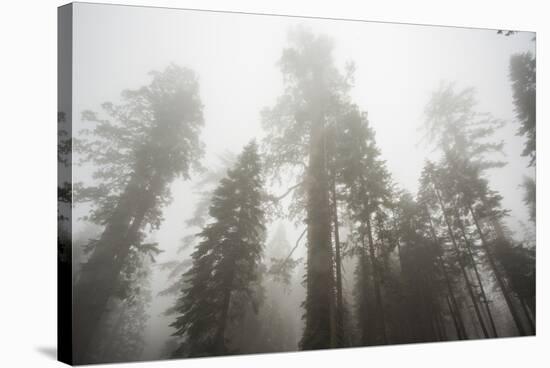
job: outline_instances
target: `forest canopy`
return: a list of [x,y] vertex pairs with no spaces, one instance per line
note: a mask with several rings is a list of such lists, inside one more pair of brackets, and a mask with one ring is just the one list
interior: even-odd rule
[[[58,187],[59,202],[73,203],[74,356],[78,363],[119,362],[133,360],[210,356],[535,335],[536,331],[536,248],[534,234],[536,215],[536,64],[533,35],[520,32],[505,35],[496,31],[420,27],[408,42],[406,31],[416,26],[344,23],[341,29],[323,21],[290,19],[277,23],[268,17],[258,31],[261,35],[273,34],[273,42],[259,41],[230,22],[221,22],[216,32],[209,14],[193,13],[196,18],[185,26],[168,19],[165,26],[178,33],[178,46],[164,40],[134,66],[102,76],[105,92],[93,80],[95,65],[80,54],[77,59],[87,73],[77,94],[79,116],[72,141],[59,134],[58,165],[66,165],[66,155],[73,151],[74,183]],[[432,32],[449,47],[451,39],[472,52],[471,58],[479,67],[460,65],[432,48]],[[195,27],[211,37],[205,42],[193,40],[184,27]],[[123,14],[131,30],[138,30],[143,14]],[[105,44],[96,47],[101,52],[113,47],[106,35],[98,34]],[[251,30],[255,23],[244,23],[243,29]],[[388,35],[370,28],[388,29]],[[59,214],[60,229],[66,219]]]

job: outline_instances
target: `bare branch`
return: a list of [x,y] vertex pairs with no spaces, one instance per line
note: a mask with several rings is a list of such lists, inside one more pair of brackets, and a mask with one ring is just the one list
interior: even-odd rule
[[277,202],[283,199],[287,196],[294,190],[304,184],[304,181],[302,181],[292,186],[285,191],[286,192],[279,196],[271,196],[271,198],[270,198],[273,202]]
[[294,247],[285,259],[280,265],[281,270],[283,267],[288,261],[292,256],[292,255],[297,248],[301,240],[306,233],[307,231],[307,227],[301,234],[299,238],[297,240]]

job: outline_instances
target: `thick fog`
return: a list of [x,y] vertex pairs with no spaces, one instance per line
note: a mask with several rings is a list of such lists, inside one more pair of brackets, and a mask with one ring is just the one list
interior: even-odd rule
[[[349,93],[351,99],[362,111],[366,111],[380,152],[395,185],[417,195],[421,173],[427,159],[437,161],[442,155],[424,136],[425,107],[442,82],[454,82],[456,90],[475,87],[476,111],[491,113],[494,117],[506,121],[496,136],[504,141],[503,156],[506,166],[488,170],[486,174],[491,188],[502,195],[502,207],[511,211],[504,221],[517,239],[522,239],[525,226],[531,227],[522,185],[525,177],[534,177],[534,166],[529,167],[529,158],[521,156],[526,138],[517,135],[518,129],[510,79],[510,57],[514,54],[535,50],[534,33],[522,32],[507,36],[492,30],[270,16],[85,4],[78,4],[74,9],[74,81],[73,102],[75,138],[88,123],[80,119],[80,113],[87,110],[101,112],[101,103],[108,102],[121,103],[121,91],[138,88],[149,83],[148,71],[163,71],[171,63],[194,70],[197,74],[205,124],[199,136],[206,148],[202,164],[208,170],[223,168],[223,158],[229,153],[236,157],[253,138],[260,144],[266,133],[262,126],[261,111],[275,105],[284,88],[279,61],[288,43],[288,32],[301,26],[316,35],[326,35],[333,41],[335,66],[342,72],[351,61],[355,69],[353,85]],[[158,230],[148,233],[147,239],[158,243],[162,253],[157,256],[150,279],[152,300],[147,310],[148,318],[144,334],[145,342],[141,360],[161,357],[174,329],[169,327],[175,317],[162,314],[175,303],[175,296],[159,296],[174,280],[167,280],[168,272],[158,264],[190,258],[193,247],[178,253],[183,237],[200,232],[201,228],[186,226],[201,198],[200,190],[216,188],[216,182],[197,188],[203,176],[193,173],[190,180],[176,179],[170,184],[172,201],[162,208],[162,221]],[[291,257],[303,259],[292,276],[290,291],[278,296],[294,317],[294,351],[303,335],[302,304],[306,294],[302,281],[307,254],[306,245],[302,241]],[[304,230],[306,225],[288,219],[274,217],[267,224],[267,245],[273,239],[277,230],[283,228],[289,243],[279,257],[285,258]],[[84,217],[90,208],[88,204],[76,204],[73,225],[75,247],[103,231],[102,226],[92,225]],[[351,305],[355,262],[344,258],[344,293]],[[506,309],[501,302],[495,302],[495,319],[504,324],[501,335],[514,335]],[[73,168],[73,181],[92,182],[93,164],[84,164]],[[283,194],[293,183],[289,177],[279,185],[267,181],[269,191],[275,195]],[[77,269],[81,252],[75,248],[73,256]],[[348,231],[342,227],[340,236],[345,239]],[[488,280],[488,271],[481,276]],[[289,206],[286,199],[281,207]]]

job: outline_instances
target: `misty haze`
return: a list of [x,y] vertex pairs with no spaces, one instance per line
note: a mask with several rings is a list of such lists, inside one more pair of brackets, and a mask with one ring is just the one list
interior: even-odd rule
[[59,169],[72,168],[72,177],[59,187],[60,256],[72,258],[74,360],[79,364],[212,356],[536,335],[535,254],[535,113],[536,77],[535,33],[492,30],[86,4],[74,4],[72,123],[59,111]]

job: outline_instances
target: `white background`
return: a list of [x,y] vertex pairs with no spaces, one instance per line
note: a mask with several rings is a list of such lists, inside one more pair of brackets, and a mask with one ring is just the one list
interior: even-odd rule
[[[0,7],[0,191],[0,320],[0,367],[51,367],[62,365],[55,361],[56,341],[56,42],[56,7],[64,3],[56,0],[3,1]],[[547,70],[550,54],[550,28],[545,1],[418,0],[336,1],[273,0],[269,1],[225,0],[138,1],[124,0],[128,4],[238,11],[386,21],[527,30],[537,32],[538,88],[538,177],[538,236],[537,243],[538,283],[538,336],[534,338],[519,338],[474,342],[428,344],[241,357],[138,363],[140,367],[249,367],[291,367],[298,366],[337,367],[346,366],[392,367],[402,365],[413,367],[541,367],[550,365],[550,338],[546,305],[548,301],[548,273],[541,265],[548,262],[545,231],[548,225],[544,209],[549,202],[542,189],[546,186],[547,166],[546,151],[542,141],[548,141],[548,131],[543,124],[549,117],[548,108],[542,101],[548,100],[549,74]]]

